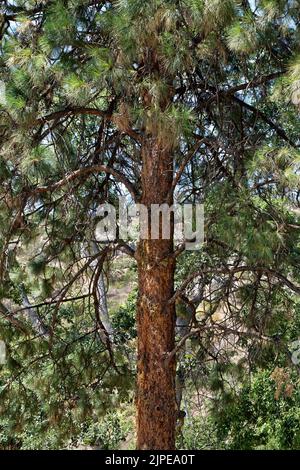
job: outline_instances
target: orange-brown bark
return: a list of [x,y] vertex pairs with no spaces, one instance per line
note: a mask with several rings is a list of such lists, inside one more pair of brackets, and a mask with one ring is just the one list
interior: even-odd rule
[[[140,241],[137,252],[139,284],[139,295],[137,319],[138,331],[138,365],[137,388],[137,448],[142,450],[149,449],[175,449],[175,429],[176,411],[175,388],[175,358],[166,365],[165,355],[174,348],[175,314],[174,306],[168,304],[168,300],[173,296],[175,262],[172,256],[173,248],[172,235],[169,240],[144,240]],[[143,164],[142,179],[142,201],[149,209],[151,204],[160,204],[165,203],[172,183],[173,174],[172,169],[172,159],[168,152],[160,149],[154,141],[148,140],[142,151]]]

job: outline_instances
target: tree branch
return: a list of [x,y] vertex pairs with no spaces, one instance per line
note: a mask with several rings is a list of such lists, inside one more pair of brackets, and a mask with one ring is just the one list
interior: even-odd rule
[[[63,110],[57,111],[36,119],[32,121],[29,125],[29,127],[33,127],[44,124],[48,122],[55,121],[55,122],[64,117],[69,117],[79,115],[84,115],[99,116],[108,120],[114,121],[117,126],[112,111],[108,110],[106,111],[100,110],[96,108],[82,107],[70,107]],[[137,141],[141,141],[141,136],[135,131],[129,127],[125,129],[120,129],[122,133],[127,135],[131,137]]]
[[[252,338],[269,342],[271,342],[275,340],[270,336],[263,335],[259,333],[251,331],[242,331],[238,330],[222,325],[214,324],[213,326],[214,330],[218,329],[223,331],[224,333],[231,334],[248,338]],[[165,365],[168,365],[171,360],[184,345],[187,340],[191,337],[198,335],[206,329],[207,329],[211,326],[205,325],[189,332],[181,338],[182,339],[178,342],[173,350],[165,354]]]
[[300,287],[294,283],[282,274],[272,269],[265,267],[241,266],[230,269],[230,268],[203,269],[193,273],[188,277],[176,291],[169,301],[169,304],[175,302],[178,297],[182,294],[189,284],[196,278],[200,276],[204,276],[210,274],[214,274],[218,275],[227,274],[231,276],[234,274],[245,272],[254,272],[264,274],[268,274],[276,278],[295,293],[300,294]]
[[176,186],[178,183],[187,165],[193,157],[205,139],[201,139],[200,141],[196,142],[196,143],[190,150],[180,165],[179,169],[174,177],[170,191],[168,195],[168,199],[172,196]]
[[285,74],[287,72],[284,70],[280,71],[278,71],[265,76],[258,77],[254,78],[248,82],[243,83],[230,88],[227,90],[223,90],[218,93],[220,93],[224,95],[230,95],[234,94],[239,91],[250,89],[257,87],[275,79]]
[[258,109],[235,96],[232,96],[232,99],[243,107],[249,110],[269,125],[277,134],[280,137],[292,146],[293,148],[298,149],[299,147],[289,138],[284,130],[270,119],[269,119],[267,115]]
[[137,200],[138,195],[134,187],[130,182],[123,174],[116,170],[110,167],[100,164],[87,167],[76,170],[60,180],[48,186],[38,187],[33,189],[29,194],[41,194],[54,191],[58,189],[69,183],[75,179],[82,177],[86,177],[93,173],[103,172],[107,174],[111,174],[112,176],[126,187],[134,200]]

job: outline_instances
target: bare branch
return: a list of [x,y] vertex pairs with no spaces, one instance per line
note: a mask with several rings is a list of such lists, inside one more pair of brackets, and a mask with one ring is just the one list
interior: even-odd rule
[[238,273],[247,272],[254,272],[264,274],[268,274],[276,278],[295,293],[300,294],[300,287],[294,283],[282,274],[272,269],[265,267],[243,266],[231,268],[217,268],[213,269],[211,268],[200,270],[191,274],[182,284],[176,291],[175,293],[169,301],[169,303],[175,302],[177,298],[181,295],[192,281],[199,276],[203,276],[211,274],[222,275],[222,274],[231,276]]
[[74,171],[55,183],[51,184],[48,186],[38,187],[33,189],[29,194],[41,194],[54,191],[58,189],[69,183],[75,179],[82,177],[88,177],[90,174],[103,172],[107,174],[111,174],[112,176],[126,187],[134,200],[137,200],[138,196],[136,191],[134,187],[124,175],[120,172],[110,167],[101,164],[83,168]]
[[201,140],[196,142],[195,144],[190,150],[180,165],[180,166],[173,180],[171,189],[169,193],[168,198],[170,198],[173,194],[174,190],[180,179],[187,165],[193,157],[205,139],[201,139]]

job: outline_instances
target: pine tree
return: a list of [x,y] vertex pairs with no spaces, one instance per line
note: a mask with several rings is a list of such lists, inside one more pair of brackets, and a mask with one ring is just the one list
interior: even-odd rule
[[[48,325],[50,351],[63,324],[60,319],[62,303],[71,298],[76,305],[78,281],[87,282],[87,272],[92,267],[91,287],[86,295],[94,301],[96,326],[102,333],[106,361],[121,381],[119,358],[99,316],[99,294],[97,285],[104,267],[117,250],[123,250],[136,261],[138,273],[137,330],[138,343],[137,372],[137,449],[175,449],[176,414],[175,378],[176,374],[175,311],[176,299],[197,280],[201,288],[218,283],[222,302],[234,288],[234,279],[250,283],[251,293],[244,301],[250,305],[247,325],[257,327],[256,292],[282,286],[299,295],[296,245],[299,227],[293,207],[299,203],[299,127],[295,104],[299,68],[294,56],[297,50],[298,2],[260,1],[253,7],[252,2],[229,0],[177,0],[123,0],[108,2],[86,0],[3,1],[0,25],[1,47],[1,79],[6,85],[6,101],[0,108],[1,162],[1,250],[0,269],[3,297],[10,291],[20,305],[20,285],[31,294],[35,288],[40,299],[50,303],[42,322]],[[140,240],[135,250],[122,240],[101,246],[94,255],[84,254],[94,240],[95,212],[103,201],[115,201],[118,193],[126,191],[134,201],[145,205],[173,203],[175,189],[181,201],[206,201],[206,243],[202,250],[192,256],[175,247],[172,232],[170,239]],[[181,271],[175,269],[178,257],[188,261],[188,270],[180,260]],[[55,408],[55,420],[63,411]],[[206,326],[199,322],[197,332]],[[17,320],[8,316],[11,325]]]

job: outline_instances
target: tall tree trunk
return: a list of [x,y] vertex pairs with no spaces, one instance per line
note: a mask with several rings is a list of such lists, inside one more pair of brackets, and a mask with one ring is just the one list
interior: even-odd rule
[[[172,227],[170,239],[149,240],[140,240],[137,250],[139,296],[137,317],[138,335],[137,418],[137,448],[142,450],[151,449],[175,449],[176,402],[175,395],[175,380],[176,370],[175,359],[170,361],[166,366],[165,354],[174,348],[175,324],[175,307],[168,304],[168,300],[172,297],[174,289],[174,280],[175,260],[172,256],[173,248],[173,229]],[[149,139],[145,141],[142,151],[142,197],[141,202],[149,209],[152,204],[159,204],[166,203],[173,179],[173,162],[170,153],[166,150],[161,149],[155,139]]]

